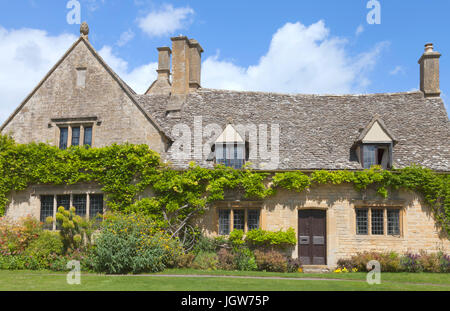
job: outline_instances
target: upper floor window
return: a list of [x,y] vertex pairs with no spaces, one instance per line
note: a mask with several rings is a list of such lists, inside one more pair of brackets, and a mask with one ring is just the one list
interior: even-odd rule
[[59,148],[63,150],[71,146],[80,146],[84,145],[88,146],[92,146],[93,127],[91,123],[86,125],[65,125],[59,126]]
[[361,133],[356,142],[357,146],[357,155],[363,168],[367,169],[375,165],[379,165],[384,169],[388,169],[392,167],[393,157],[393,147],[396,141],[391,133],[387,129],[383,122],[376,116]]
[[215,143],[215,157],[216,163],[225,165],[225,166],[234,168],[239,169],[243,167],[245,163],[246,157],[246,145],[240,134],[236,131],[232,125],[228,125],[222,134],[218,138]]

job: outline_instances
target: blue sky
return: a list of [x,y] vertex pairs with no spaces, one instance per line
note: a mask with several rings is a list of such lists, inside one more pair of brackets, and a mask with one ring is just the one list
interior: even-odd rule
[[[171,46],[170,37],[181,34],[197,39],[204,48],[202,82],[204,87],[296,93],[370,93],[411,91],[419,88],[419,67],[417,63],[426,42],[433,42],[436,50],[441,52],[441,89],[448,112],[450,91],[450,41],[447,33],[450,28],[450,1],[429,1],[417,0],[403,1],[381,0],[381,24],[369,25],[365,19],[370,10],[366,8],[368,0],[337,1],[333,0],[222,1],[81,0],[81,21],[87,21],[91,30],[89,37],[91,42],[109,64],[138,92],[143,92],[154,79],[157,59],[156,46]],[[1,0],[0,21],[0,93],[0,123],[12,112],[79,35],[79,25],[68,23],[66,17],[70,10],[66,8],[68,0],[25,0],[11,1]]]

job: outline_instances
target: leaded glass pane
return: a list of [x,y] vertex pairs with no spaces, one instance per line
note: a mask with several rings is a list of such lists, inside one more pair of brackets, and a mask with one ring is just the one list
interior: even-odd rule
[[371,217],[372,217],[371,221],[372,229],[372,234],[375,235],[383,235],[384,233],[384,210],[380,209],[374,209],[373,208]]
[[84,145],[92,146],[92,127],[85,127],[84,130]]
[[92,194],[94,195],[90,195],[90,212],[89,210],[90,215],[89,215],[91,219],[103,214],[103,195],[101,194]]
[[230,232],[230,210],[219,210],[219,234],[222,235],[228,235]]
[[259,229],[260,211],[258,210],[248,210],[248,228],[249,232],[250,230]]
[[370,145],[367,145],[363,146],[363,154],[364,168],[369,168],[372,166],[377,164],[376,160],[377,152],[377,147],[375,146]]
[[233,215],[233,229],[238,230],[245,230],[245,211],[243,210],[234,210]]
[[366,209],[357,209],[356,212],[356,234],[361,235],[367,235],[368,233],[368,210]]
[[61,206],[65,208],[67,210],[69,210],[70,206],[70,195],[58,195],[57,198],[57,208],[61,207]]
[[391,235],[400,235],[400,223],[399,210],[389,210],[387,211],[388,229],[388,234]]
[[42,195],[41,198],[40,220],[44,225],[44,229],[48,229],[52,230],[53,226],[52,224],[47,224],[46,222],[46,218],[49,217],[53,217],[54,200],[54,196],[52,195]]
[[80,144],[80,127],[73,127],[72,130],[72,140],[71,145],[74,146],[79,146]]
[[73,206],[75,207],[76,211],[75,210],[76,215],[82,216],[82,217],[86,216],[87,197],[86,194],[76,194],[78,195],[73,195]]
[[59,148],[63,150],[67,149],[68,141],[68,128],[60,128],[60,139]]

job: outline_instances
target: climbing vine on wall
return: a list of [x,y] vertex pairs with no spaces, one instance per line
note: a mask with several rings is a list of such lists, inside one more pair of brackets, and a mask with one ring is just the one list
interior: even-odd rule
[[[0,215],[4,214],[10,192],[24,190],[31,185],[43,184],[64,185],[94,182],[101,185],[108,199],[108,206],[111,210],[126,212],[140,212],[150,215],[162,225],[166,225],[170,218],[181,221],[194,214],[202,212],[207,204],[224,198],[224,191],[228,189],[241,189],[246,197],[263,199],[275,194],[278,188],[301,192],[314,185],[351,183],[359,191],[372,187],[376,188],[380,196],[387,197],[389,191],[402,188],[420,193],[431,208],[437,222],[445,232],[450,233],[450,175],[437,173],[429,169],[415,166],[389,171],[375,167],[369,170],[357,171],[315,171],[309,174],[299,171],[279,172],[272,174],[249,169],[237,170],[220,166],[213,169],[207,169],[192,165],[189,169],[181,171],[175,170],[162,163],[158,154],[145,145],[114,145],[102,148],[72,147],[65,151],[45,144],[17,144],[8,136],[0,136]],[[139,194],[150,186],[156,196],[140,199]]]

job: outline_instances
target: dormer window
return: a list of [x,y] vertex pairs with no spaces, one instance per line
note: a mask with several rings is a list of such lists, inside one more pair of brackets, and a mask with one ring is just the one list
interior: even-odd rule
[[356,151],[361,164],[364,169],[368,169],[375,165],[379,165],[384,169],[389,169],[392,167],[393,157],[393,147],[396,141],[391,133],[387,129],[382,121],[379,117],[375,117],[361,133],[356,143],[357,146]]
[[240,134],[236,131],[232,125],[228,125],[222,134],[218,138],[215,143],[215,160],[217,164],[222,164],[228,167],[231,167],[236,169],[240,169],[244,166],[246,157],[246,145]]

